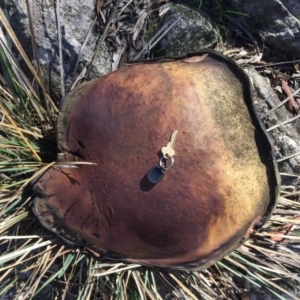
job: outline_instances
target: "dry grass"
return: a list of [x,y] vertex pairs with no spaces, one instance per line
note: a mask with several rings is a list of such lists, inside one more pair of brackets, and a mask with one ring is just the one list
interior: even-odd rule
[[[31,211],[32,193],[29,182],[41,172],[55,164],[56,151],[53,130],[58,110],[46,91],[39,73],[30,62],[9,25],[1,10],[0,21],[6,29],[8,35],[31,71],[38,89],[25,76],[15,59],[6,37],[0,27],[0,62],[2,73],[0,77],[0,206],[0,298],[7,299],[173,299],[240,299],[245,292],[262,289],[269,291],[280,299],[298,299],[299,289],[300,258],[298,249],[300,240],[299,221],[300,212],[299,189],[293,186],[283,186],[280,200],[270,221],[241,247],[210,268],[200,272],[187,272],[144,267],[101,259],[97,260],[92,257],[83,249],[66,245],[53,234],[45,230],[38,222]],[[274,241],[274,234],[278,241]]]

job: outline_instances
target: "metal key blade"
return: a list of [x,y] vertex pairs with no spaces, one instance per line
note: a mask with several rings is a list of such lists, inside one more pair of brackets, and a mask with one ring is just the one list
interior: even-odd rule
[[174,148],[174,144],[178,133],[178,130],[175,130],[172,134],[170,140],[170,141],[167,145],[167,147],[172,148]]

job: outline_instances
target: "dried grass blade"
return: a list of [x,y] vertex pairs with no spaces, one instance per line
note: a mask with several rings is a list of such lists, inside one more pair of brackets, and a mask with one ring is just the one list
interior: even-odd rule
[[[4,71],[11,85],[13,85],[13,89],[17,87],[23,91],[30,98],[30,93],[36,98],[38,98],[31,84],[28,79],[18,65],[16,59],[9,48],[6,38],[1,27],[0,28],[0,54],[3,53],[0,57],[2,61],[4,67]],[[16,100],[10,94],[6,92],[5,95],[9,94],[9,98],[13,103]]]
[[138,289],[138,290],[140,297],[141,300],[146,300],[146,297],[143,292],[141,288],[140,283],[137,276],[135,271],[131,271],[133,272],[131,273],[133,277],[135,282]]
[[[17,196],[23,189],[27,184],[28,184],[34,179],[38,177],[42,174],[49,168],[55,164],[57,162],[53,162],[43,167],[32,175],[31,177],[27,179],[22,181],[23,183],[21,187],[15,192],[14,196],[10,198],[10,200],[7,204],[2,210],[5,210],[8,204],[14,200]],[[17,211],[13,214],[15,214],[19,211]],[[24,202],[23,206],[25,204]]]
[[180,18],[179,18],[173,22],[170,26],[168,25],[172,22],[171,21],[164,25],[154,36],[142,49],[134,58],[134,60],[136,60],[140,58],[148,48],[150,51],[171,29],[182,19]]
[[[0,291],[0,296],[5,295],[18,281],[18,277],[15,277],[13,280]],[[6,298],[7,297],[3,298],[6,299]],[[2,297],[1,299],[3,299]]]
[[169,275],[182,289],[188,296],[195,300],[199,299],[179,280],[178,279],[174,274],[170,273]]
[[49,241],[45,241],[41,243],[40,243],[27,247],[26,248],[14,251],[15,252],[5,254],[0,257],[0,264],[3,264],[20,256],[24,254],[25,253],[30,252],[36,249],[52,244],[52,242],[50,239]]
[[292,122],[297,119],[300,118],[300,115],[298,115],[285,121],[277,124],[265,130],[269,131],[268,132],[277,128],[283,125],[285,125]]
[[0,241],[3,240],[13,240],[22,239],[20,240],[24,239],[25,240],[37,238],[50,238],[53,236],[51,235],[42,235],[44,236],[36,235],[28,235],[26,236],[2,236],[0,237]]
[[156,298],[152,295],[151,290],[150,292],[146,285],[139,276],[138,278],[143,288],[148,296],[151,300],[156,300]]
[[18,131],[14,128],[16,127],[14,126],[0,122],[0,126],[5,127],[11,129],[13,129],[15,132],[19,132],[20,131],[24,133],[27,134],[31,135],[37,138],[43,138],[43,136],[39,134],[28,130],[22,129],[18,127],[18,129],[19,131]]
[[297,156],[300,155],[300,151],[298,152],[297,152],[291,155],[278,159],[277,162],[281,162]]
[[272,253],[273,254],[282,256],[287,257],[292,259],[296,259],[299,260],[299,255],[296,256],[288,253],[280,252],[267,248],[261,247],[253,244],[249,241],[247,241],[244,245],[246,246],[257,250],[264,254],[264,252]]
[[270,285],[283,292],[293,299],[298,300],[299,300],[299,298],[289,292],[281,287],[270,280],[255,272],[255,275],[262,280]]
[[[77,263],[76,263],[78,260],[80,253],[78,252],[77,251],[76,256],[74,259],[74,264],[73,262],[72,267],[69,273],[68,279],[66,281],[66,289],[65,287],[64,292],[62,296],[62,299],[65,299],[67,291],[68,291],[68,287],[70,283],[74,276],[77,265]],[[92,297],[88,298],[89,299]]]
[[57,25],[58,42],[59,48],[59,58],[60,76],[60,80],[61,90],[62,98],[65,94],[64,78],[64,74],[63,59],[62,45],[61,22],[60,17],[60,0],[56,0],[55,3],[56,3],[55,8],[56,11]]
[[0,234],[1,234],[6,231],[6,230],[19,222],[23,219],[28,216],[28,211],[26,211],[14,216],[10,216],[6,219],[3,220],[0,225]]
[[152,284],[151,286],[154,293],[155,293],[156,299],[161,300],[162,300],[162,299],[158,291],[157,286],[155,279],[155,275],[151,270],[150,273]]
[[[41,81],[41,89],[44,99],[47,100],[47,95],[46,89],[44,83],[42,79],[43,78],[42,74],[42,70],[39,58],[37,45],[35,35],[34,28],[32,20],[30,4],[29,5],[29,0],[26,0],[26,3],[29,21],[30,30],[31,34],[31,38],[33,46],[33,51],[36,63],[37,63],[37,72]],[[49,111],[49,106],[47,101],[46,102],[46,106],[48,113]]]
[[19,128],[15,122],[8,113],[2,104],[1,102],[0,104],[0,108],[4,114],[5,114],[7,118],[14,127],[15,129],[24,141],[33,154],[40,163],[41,159],[37,153],[32,147],[25,136],[24,136],[22,132]]
[[[87,43],[92,32],[97,21],[97,17],[96,16],[92,24],[91,25],[89,30],[82,45],[81,46],[80,51],[79,49],[77,60],[74,68],[73,75],[73,81],[75,76],[75,75],[77,71],[80,60],[84,49],[87,44]],[[72,86],[73,86],[75,82],[74,82]],[[96,2],[99,3],[99,1]]]
[[117,269],[118,268],[112,268],[111,270],[105,271],[101,273],[97,273],[93,276],[99,277],[100,276],[105,276],[111,274],[117,273],[123,271],[131,269],[135,269],[141,267],[141,265],[135,264],[131,264],[133,265],[129,265],[125,267]]
[[[35,290],[37,289],[39,283],[45,274],[48,270],[53,264],[56,259],[62,254],[65,247],[66,246],[61,246],[60,248],[55,254],[51,260],[51,261],[46,264],[46,266],[40,275],[39,278],[37,278],[33,287],[31,288]],[[52,281],[60,274],[62,269],[60,269],[45,282],[35,293],[35,295],[39,293],[48,283]],[[26,296],[33,291],[31,290],[32,289],[28,290]],[[70,262],[68,261],[69,264],[68,265],[73,261],[71,260]],[[64,269],[65,265],[65,263],[63,266]],[[26,299],[25,295],[24,298],[25,299]]]
[[133,34],[132,38],[134,44],[143,27],[146,19],[148,15],[148,13],[144,10],[143,12],[137,21],[134,27],[133,28]]

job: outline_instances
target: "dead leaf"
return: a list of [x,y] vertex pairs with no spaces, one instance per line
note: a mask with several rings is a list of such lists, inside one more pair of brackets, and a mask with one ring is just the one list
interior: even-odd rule
[[299,71],[300,69],[300,65],[298,61],[297,63],[292,64],[294,65],[295,70]]
[[105,8],[110,5],[113,1],[111,0],[102,0],[103,4],[103,8]]
[[[294,224],[288,223],[283,226],[282,229],[278,230],[275,230],[269,231],[269,234],[271,238],[274,242],[281,242],[285,239],[284,238],[283,236],[288,234],[288,233],[291,229]],[[293,218],[293,220],[300,220],[300,216],[296,216],[298,217]]]
[[144,25],[147,15],[148,15],[146,11],[143,11],[140,16],[138,20],[133,29],[133,38],[132,36],[133,42],[135,42],[138,36]]
[[96,5],[96,12],[99,17],[100,15],[100,14],[102,6],[102,0],[97,0]]
[[229,49],[223,52],[223,55],[227,55],[241,52],[241,48],[232,48],[230,49]]
[[269,234],[272,240],[272,241],[277,242],[282,242],[284,238],[282,236],[286,234],[286,231],[284,230],[273,230],[275,231],[270,231]]
[[187,58],[182,59],[183,62],[192,63],[197,63],[203,61],[208,55],[209,54],[205,54],[200,56],[195,56]]
[[98,17],[100,25],[101,23],[102,27],[104,27],[105,21],[105,17],[102,11],[104,9],[112,3],[112,0],[97,0],[96,3],[96,13]]
[[155,4],[158,5],[162,4],[160,3],[166,3],[170,1],[168,0],[156,0]]

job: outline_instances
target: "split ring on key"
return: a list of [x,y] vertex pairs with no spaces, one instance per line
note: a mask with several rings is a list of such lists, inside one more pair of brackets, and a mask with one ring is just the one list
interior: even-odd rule
[[166,164],[164,164],[163,159],[164,161],[164,157],[161,157],[159,161],[159,166],[164,170],[169,170],[173,165],[175,160],[174,159],[171,155],[170,157],[171,163],[167,168]]

